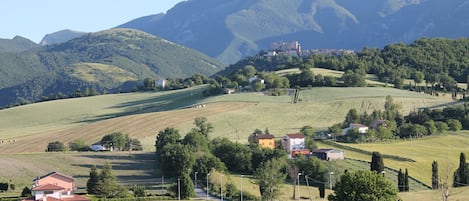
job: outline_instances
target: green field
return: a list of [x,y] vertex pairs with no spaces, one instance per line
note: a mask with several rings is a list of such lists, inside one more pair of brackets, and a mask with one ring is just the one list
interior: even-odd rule
[[[461,133],[459,134],[452,134],[441,136],[426,137],[426,138],[415,140],[409,140],[390,143],[355,144],[345,144],[345,145],[369,151],[377,151],[383,154],[391,155],[395,155],[412,159],[417,162],[407,162],[388,159],[384,159],[385,166],[394,168],[395,169],[408,169],[409,175],[429,185],[431,184],[431,165],[434,160],[438,162],[439,168],[439,175],[442,177],[448,176],[452,178],[453,173],[459,165],[459,156],[462,151],[466,156],[469,152],[469,133]],[[346,151],[346,157],[359,159],[367,161],[371,161],[371,156],[350,151]],[[320,145],[323,147],[330,147],[326,145]]]
[[[26,185],[35,177],[55,170],[78,177],[79,185],[83,184],[91,164],[101,165],[106,161],[111,161],[115,167],[120,167],[116,173],[120,182],[131,183],[136,179],[150,179],[159,174],[148,169],[124,172],[123,167],[133,167],[131,161],[125,161],[126,153],[105,153],[113,155],[98,156],[94,153],[43,153],[48,143],[57,140],[65,143],[79,139],[91,144],[99,140],[106,134],[113,132],[122,132],[140,140],[144,146],[144,150],[152,153],[157,132],[167,127],[174,127],[180,130],[183,135],[192,128],[194,118],[205,115],[216,129],[209,137],[224,137],[247,144],[247,137],[257,128],[262,130],[266,128],[277,137],[296,132],[304,125],[310,125],[318,129],[325,129],[335,123],[342,121],[349,109],[354,108],[361,112],[383,109],[386,95],[391,95],[396,103],[401,105],[400,112],[404,114],[422,107],[438,106],[455,103],[448,97],[434,97],[423,94],[389,88],[313,88],[300,91],[300,102],[292,105],[290,96],[266,96],[261,93],[243,93],[210,97],[204,97],[202,93],[206,86],[201,86],[177,91],[117,94],[53,101],[0,110],[0,138],[5,142],[0,144],[0,150],[2,163],[6,169],[0,172],[0,178],[17,178],[19,185]],[[363,144],[351,145],[362,149],[379,151],[387,154],[404,156],[415,159],[417,163],[411,164],[385,160],[385,164],[393,168],[408,168],[411,175],[429,184],[431,160],[440,160],[440,171],[445,164],[449,164],[452,171],[460,153],[469,142],[464,135],[450,135],[443,137],[434,137],[416,141],[384,144]],[[369,160],[369,156],[346,152],[347,157]],[[286,198],[292,194],[292,187],[286,184],[285,189]],[[452,145],[453,151],[445,152],[448,144]],[[201,104],[206,106],[201,108],[192,107]],[[122,155],[113,159],[114,154]],[[309,192],[306,188],[300,191]],[[148,168],[154,166],[147,163]],[[450,163],[442,160],[447,158]],[[18,170],[10,172],[10,169]]]

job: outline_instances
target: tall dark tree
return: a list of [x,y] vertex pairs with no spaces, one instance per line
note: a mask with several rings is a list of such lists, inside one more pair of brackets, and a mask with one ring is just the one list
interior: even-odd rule
[[[180,192],[180,198],[183,199],[187,199],[194,196],[195,194],[193,182],[191,179],[188,174],[183,174],[176,180],[178,180],[176,184],[171,187],[171,191],[173,191],[177,197],[178,196]],[[179,182],[179,186],[178,188],[178,184]]]
[[461,152],[460,157],[460,161],[458,169],[455,171],[454,175],[454,179],[453,186],[456,187],[464,186],[468,184],[468,165],[466,162],[465,154]]
[[409,192],[409,176],[407,168],[405,169],[404,180],[404,190],[405,192]]
[[54,142],[49,143],[47,147],[47,152],[58,152],[65,151],[66,148],[62,142],[58,141],[54,141]]
[[372,156],[370,167],[372,172],[373,171],[377,173],[381,174],[381,173],[384,169],[385,168],[382,156],[381,155],[379,152],[374,152],[373,151]]
[[99,178],[97,170],[95,165],[94,164],[91,168],[89,176],[89,178],[86,185],[87,187],[87,193],[90,194],[97,194],[98,192],[98,184]]
[[21,196],[22,197],[28,197],[32,196],[32,191],[26,186],[22,189]]
[[397,183],[399,192],[403,192],[404,190],[404,174],[402,173],[402,169],[399,169],[398,175],[397,178],[398,182]]
[[439,187],[439,182],[438,169],[438,165],[437,161],[433,161],[432,164],[432,189],[438,189]]

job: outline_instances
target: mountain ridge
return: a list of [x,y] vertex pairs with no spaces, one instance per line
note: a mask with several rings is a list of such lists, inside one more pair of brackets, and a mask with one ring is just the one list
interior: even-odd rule
[[469,9],[469,0],[457,0],[449,2],[434,0],[404,0],[400,1],[382,0],[294,0],[286,2],[281,0],[218,1],[212,0],[193,0],[181,2],[164,14],[142,17],[118,26],[142,30],[160,36],[169,40],[198,50],[218,59],[226,64],[233,63],[246,56],[250,56],[268,48],[270,43],[281,41],[296,40],[301,42],[306,49],[324,48],[353,49],[357,50],[366,47],[382,47],[387,44],[400,42],[409,43],[421,37],[441,37],[456,38],[469,36],[469,25],[466,21],[469,15],[462,11]]
[[129,29],[112,29],[93,33],[89,33],[66,42],[34,48],[24,52],[10,52],[0,53],[0,93],[9,97],[0,100],[0,106],[5,106],[13,103],[32,102],[40,100],[51,95],[60,93],[67,96],[76,90],[95,89],[98,93],[107,92],[129,91],[138,85],[138,81],[147,78],[159,79],[170,78],[186,78],[198,73],[205,75],[210,75],[221,70],[224,66],[216,60],[201,53],[150,34],[141,31]]

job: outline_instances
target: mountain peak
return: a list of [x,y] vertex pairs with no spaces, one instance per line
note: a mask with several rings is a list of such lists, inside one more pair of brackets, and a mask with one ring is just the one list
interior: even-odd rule
[[69,29],[65,29],[63,30],[48,34],[46,34],[39,44],[43,46],[48,45],[56,44],[65,42],[70,40],[81,36],[88,33],[84,32],[82,32],[70,30]]

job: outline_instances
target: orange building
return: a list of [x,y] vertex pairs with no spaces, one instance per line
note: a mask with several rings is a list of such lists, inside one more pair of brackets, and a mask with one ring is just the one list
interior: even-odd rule
[[262,134],[258,135],[257,136],[257,143],[258,143],[260,147],[264,148],[275,149],[275,137],[273,135],[267,134],[264,135]]

